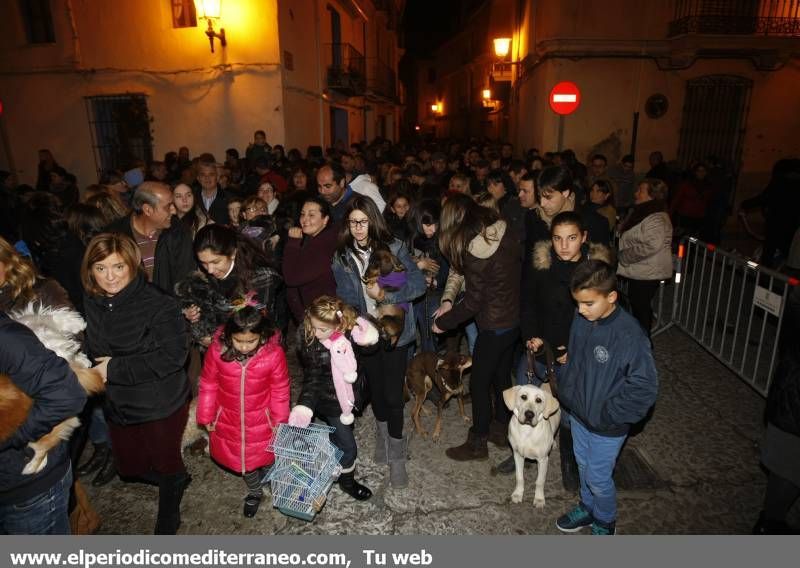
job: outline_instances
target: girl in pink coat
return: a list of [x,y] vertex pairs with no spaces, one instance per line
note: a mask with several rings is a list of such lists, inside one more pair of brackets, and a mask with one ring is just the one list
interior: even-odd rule
[[218,331],[206,354],[200,381],[197,409],[197,423],[206,426],[210,434],[210,454],[215,461],[224,467],[242,474],[248,490],[244,503],[244,517],[254,517],[263,496],[262,482],[275,458],[267,449],[278,423],[287,421],[289,414],[290,382],[286,358],[280,343],[280,336],[265,315],[254,306],[246,305],[233,313],[225,326]]

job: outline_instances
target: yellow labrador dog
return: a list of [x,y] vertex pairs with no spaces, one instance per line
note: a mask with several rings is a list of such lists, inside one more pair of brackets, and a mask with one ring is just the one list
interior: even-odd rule
[[545,506],[544,487],[548,466],[549,456],[560,421],[560,405],[551,393],[549,384],[545,383],[541,388],[533,385],[515,386],[504,391],[503,396],[506,405],[513,414],[509,424],[508,437],[514,455],[516,470],[516,485],[511,497],[512,502],[519,503],[523,500],[524,484],[523,475],[525,458],[537,460],[538,472],[535,486],[534,507],[541,509]]

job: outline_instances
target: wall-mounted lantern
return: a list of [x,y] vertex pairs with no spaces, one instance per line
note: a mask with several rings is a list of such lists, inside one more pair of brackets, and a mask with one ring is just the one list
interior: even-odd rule
[[482,98],[485,100],[489,100],[492,98],[492,94],[490,89],[483,89],[482,92]]
[[214,54],[214,38],[218,38],[223,49],[227,45],[224,27],[220,28],[220,32],[216,32],[213,27],[213,20],[219,20],[221,16],[221,6],[222,0],[195,0],[198,17],[207,19],[208,27],[205,33],[209,39],[211,50]]
[[442,103],[432,103],[430,108],[432,112],[437,113],[441,113],[442,111]]
[[511,38],[501,37],[503,38],[495,38],[493,41],[494,46],[494,50],[496,57],[502,59],[508,56],[510,50],[511,42]]

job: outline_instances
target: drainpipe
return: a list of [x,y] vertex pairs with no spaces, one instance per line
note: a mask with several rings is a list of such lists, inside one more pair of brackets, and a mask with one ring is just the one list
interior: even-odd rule
[[81,67],[81,55],[80,44],[74,10],[72,4],[72,0],[66,0],[65,6],[66,8],[66,14],[69,21],[72,35],[73,51],[73,59],[72,64],[73,68],[78,69]]
[[317,66],[318,74],[317,74],[319,109],[319,143],[324,153],[325,144],[324,140],[325,136],[324,125],[324,112],[323,83],[322,79],[323,73],[323,68],[321,58],[322,56],[320,38],[320,24],[319,3],[315,0],[314,2],[315,34],[315,45],[317,56]]

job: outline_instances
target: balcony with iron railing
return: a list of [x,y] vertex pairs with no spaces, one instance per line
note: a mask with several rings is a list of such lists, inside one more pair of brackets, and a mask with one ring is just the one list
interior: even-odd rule
[[326,55],[326,84],[328,88],[348,97],[365,95],[366,89],[366,61],[364,56],[349,43],[333,43],[325,45]]
[[691,34],[739,35],[754,35],[788,37],[800,37],[800,0],[676,0],[674,18],[669,24],[669,37]]
[[393,102],[397,102],[397,79],[395,71],[387,64],[376,58],[369,58],[369,73],[367,83],[367,89],[370,95],[376,96]]

